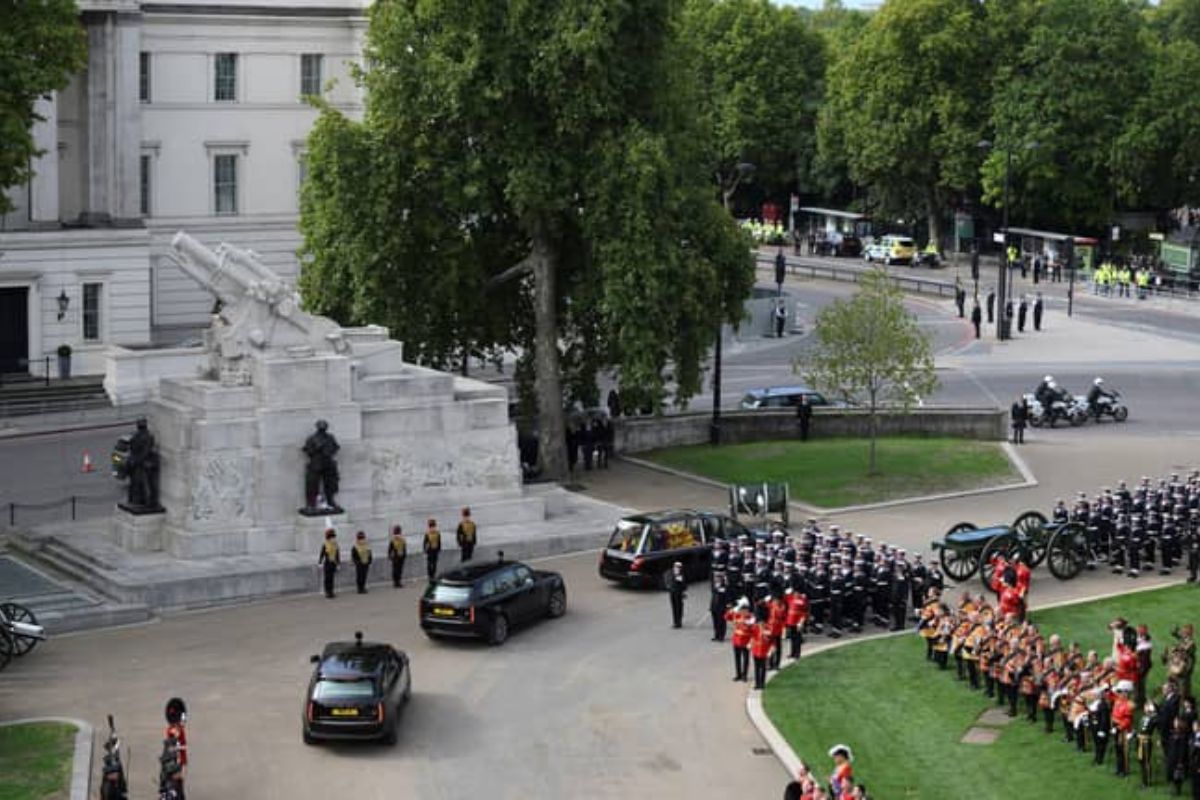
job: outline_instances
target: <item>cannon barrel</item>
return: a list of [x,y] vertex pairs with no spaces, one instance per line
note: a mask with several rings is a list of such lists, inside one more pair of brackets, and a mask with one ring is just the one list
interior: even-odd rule
[[181,230],[172,238],[172,246],[181,269],[207,290],[226,303],[234,303],[246,291],[255,284],[264,283],[269,291],[276,291],[281,287],[279,279],[259,264],[250,254],[228,245],[222,245],[223,255],[208,248]]

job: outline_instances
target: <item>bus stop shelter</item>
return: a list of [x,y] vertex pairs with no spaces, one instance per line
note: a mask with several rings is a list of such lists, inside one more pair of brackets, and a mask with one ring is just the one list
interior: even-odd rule
[[842,210],[813,207],[801,207],[797,212],[796,228],[804,235],[813,234],[819,237],[824,233],[827,237],[833,234],[851,234],[861,238],[871,235],[871,222],[869,216],[861,213]]
[[[1031,259],[1041,256],[1046,262],[1063,261],[1069,279],[1068,294],[1068,316],[1072,316],[1073,306],[1073,290],[1077,269],[1081,266],[1086,269],[1093,268],[1098,242],[1096,238],[1025,228],[1010,227],[1004,232],[1007,240],[1018,237],[1018,251],[1021,257],[1027,256]],[[1010,264],[1007,284],[1009,299],[1012,295],[1012,264]]]

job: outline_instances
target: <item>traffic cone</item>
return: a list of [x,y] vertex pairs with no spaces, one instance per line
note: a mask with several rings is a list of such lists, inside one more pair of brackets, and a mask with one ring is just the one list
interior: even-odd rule
[[89,451],[85,449],[83,456],[82,473],[90,473],[94,471],[94,466]]

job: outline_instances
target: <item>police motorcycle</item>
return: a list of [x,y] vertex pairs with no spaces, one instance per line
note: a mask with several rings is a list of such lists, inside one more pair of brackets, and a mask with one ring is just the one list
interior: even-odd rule
[[1059,388],[1051,376],[1046,376],[1041,386],[1034,393],[1026,393],[1024,397],[1029,407],[1029,424],[1036,428],[1045,426],[1053,428],[1058,421],[1064,421],[1073,427],[1081,426],[1088,418],[1089,414],[1086,397],[1073,395]]
[[1117,422],[1124,422],[1128,417],[1128,409],[1121,399],[1120,393],[1115,390],[1103,390],[1103,378],[1096,378],[1093,383],[1093,388],[1086,399],[1087,403],[1089,416],[1098,423],[1105,417],[1110,417]]
[[125,768],[121,754],[121,741],[115,730],[113,717],[110,713],[107,718],[109,729],[109,734],[103,745],[104,751],[100,791],[99,796],[101,800],[128,800],[128,787]]

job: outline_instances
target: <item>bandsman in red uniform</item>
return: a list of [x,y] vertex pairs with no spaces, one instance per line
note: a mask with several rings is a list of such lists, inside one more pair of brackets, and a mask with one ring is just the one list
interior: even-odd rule
[[773,670],[778,670],[781,664],[782,656],[782,645],[787,615],[787,605],[781,597],[773,596],[768,603],[768,627],[771,640],[771,655],[768,667]]
[[1123,777],[1128,775],[1128,748],[1130,736],[1133,729],[1133,705],[1130,697],[1134,688],[1132,682],[1125,680],[1117,682],[1116,691],[1117,696],[1112,708],[1112,723],[1115,734],[1114,746],[1116,758],[1116,774]]
[[171,698],[167,703],[165,709],[166,726],[164,739],[174,739],[176,744],[176,757],[179,767],[178,775],[176,779],[179,791],[182,792],[184,779],[188,762],[188,752],[186,728],[186,706],[183,700],[179,698]]
[[741,597],[735,607],[726,612],[726,619],[733,627],[731,639],[735,665],[735,676],[733,680],[744,682],[748,681],[749,661],[749,651],[754,623],[747,598]]
[[852,752],[849,747],[843,744],[838,744],[830,749],[829,756],[834,760],[834,768],[830,776],[830,785],[833,791],[833,796],[840,799],[843,793],[853,785]]
[[759,621],[752,624],[750,646],[754,664],[755,683],[754,688],[761,691],[765,686],[768,663],[772,650],[772,640],[768,623],[764,621]]
[[795,660],[800,658],[803,641],[803,630],[808,618],[808,603],[806,595],[789,588],[785,592],[785,600],[787,607],[787,613],[785,625],[790,645],[790,658]]

